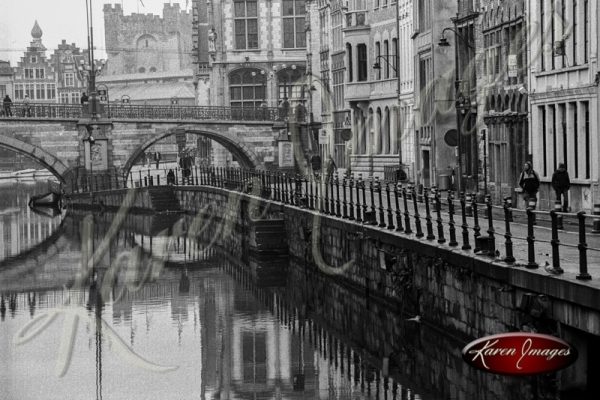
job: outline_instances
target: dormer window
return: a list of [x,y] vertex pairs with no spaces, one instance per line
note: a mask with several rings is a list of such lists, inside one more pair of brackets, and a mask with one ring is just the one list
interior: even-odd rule
[[33,64],[37,63],[37,56],[31,56],[30,60]]

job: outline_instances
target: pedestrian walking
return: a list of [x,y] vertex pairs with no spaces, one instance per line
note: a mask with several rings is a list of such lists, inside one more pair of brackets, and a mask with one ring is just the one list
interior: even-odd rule
[[25,95],[23,102],[24,107],[23,112],[23,116],[31,117],[31,101],[28,95]]
[[563,212],[568,212],[568,193],[570,186],[570,179],[564,163],[560,163],[558,169],[553,173],[552,180],[552,185],[555,191],[556,195],[556,200],[561,202]]
[[11,108],[12,104],[12,101],[8,94],[7,94],[3,100],[3,106],[4,112],[6,116],[13,116]]
[[170,185],[174,185],[175,183],[175,175],[173,169],[169,169],[168,173],[167,174],[167,184]]
[[86,93],[84,92],[83,92],[80,99],[81,104],[83,105],[87,103],[88,103],[89,99]]
[[524,163],[524,167],[519,179],[519,185],[523,191],[523,196],[527,207],[529,207],[530,201],[537,202],[537,194],[540,184],[540,180],[538,174],[533,170],[531,162],[528,161]]
[[161,158],[161,153],[157,151],[155,151],[154,154],[154,158],[156,169],[160,168],[159,167],[160,162]]
[[337,170],[337,167],[333,158],[331,155],[329,155],[327,167],[327,180],[330,181],[333,177],[334,172],[338,171]]

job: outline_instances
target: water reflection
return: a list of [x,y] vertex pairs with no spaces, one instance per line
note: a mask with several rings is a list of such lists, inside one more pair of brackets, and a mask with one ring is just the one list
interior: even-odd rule
[[[421,397],[394,378],[383,373],[368,351],[344,342],[331,333],[304,309],[293,306],[294,286],[290,286],[288,260],[251,258],[242,263],[213,248],[207,249],[199,239],[179,236],[168,230],[156,235],[151,220],[132,216],[110,242],[105,254],[94,260],[93,273],[88,270],[86,261],[99,248],[110,217],[99,216],[67,219],[63,235],[72,243],[66,252],[72,254],[57,269],[71,272],[52,274],[52,267],[39,274],[40,279],[22,280],[0,294],[0,353],[0,385],[9,398],[71,398],[75,396],[117,399],[159,398],[250,399],[334,398],[339,399],[416,399]],[[20,345],[14,343],[24,326],[50,312],[60,312],[59,316],[32,340]],[[72,354],[63,377],[58,378],[63,342],[72,327]],[[76,314],[78,323],[70,325],[71,316]]]
[[27,205],[32,195],[47,191],[47,185],[41,184],[25,185],[20,184],[4,185],[0,193],[0,262],[16,257],[41,244],[55,233],[64,217],[64,213],[51,213],[45,212],[37,213],[30,209]]

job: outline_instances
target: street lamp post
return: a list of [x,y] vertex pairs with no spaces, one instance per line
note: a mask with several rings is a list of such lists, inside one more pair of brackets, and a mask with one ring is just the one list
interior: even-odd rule
[[[460,80],[458,47],[455,45],[455,82],[454,86],[455,90],[455,103],[457,122],[457,135],[458,169],[457,190],[459,193],[463,191],[462,174],[463,169],[462,166],[462,129],[461,112],[465,111],[465,109],[470,109],[471,105],[470,99],[461,95],[460,90],[460,85],[462,81]],[[452,31],[455,35],[455,37],[461,40],[467,47],[474,48],[455,28],[449,27],[445,27],[442,31],[438,45],[442,47],[448,47],[450,44],[444,35],[446,31]]]
[[90,177],[89,189],[91,200],[92,198],[92,205],[94,201],[93,174],[93,147],[95,140],[92,133],[96,126],[94,125],[88,125],[87,127],[88,133],[88,137],[83,140],[89,143],[89,153],[84,150],[84,154],[89,154],[87,161],[89,161]]

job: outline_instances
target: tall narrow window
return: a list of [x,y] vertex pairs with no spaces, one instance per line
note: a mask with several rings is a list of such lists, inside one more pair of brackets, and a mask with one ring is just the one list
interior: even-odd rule
[[384,47],[385,67],[385,79],[389,79],[390,75],[390,63],[391,61],[389,55],[389,41],[385,39],[384,43]]
[[589,14],[589,2],[588,0],[584,0],[583,4],[584,10],[583,9],[584,15],[584,63],[588,63],[589,51],[589,31],[590,27]]
[[305,0],[283,0],[282,4],[283,10],[283,48],[302,48],[306,47],[305,32]]
[[542,131],[543,153],[543,175],[546,176],[548,175],[547,160],[547,128],[546,113],[546,109],[544,105],[539,108],[541,119]]
[[22,84],[15,84],[14,89],[14,98],[18,100],[19,100],[23,99],[24,95],[24,91],[23,86]]
[[65,86],[70,87],[74,86],[74,74],[72,73],[65,73],[64,76],[64,82]]
[[257,4],[256,0],[234,0],[234,7],[235,33],[235,41],[236,49],[253,49],[258,48],[258,35]]
[[44,84],[36,84],[36,99],[45,99],[45,89]]
[[[577,103],[570,103],[573,110],[573,124],[574,122],[573,131],[573,141],[572,141],[574,149],[574,154],[578,155],[579,145],[578,140],[578,108]],[[579,177],[579,163],[574,159],[574,177]]]
[[578,43],[577,28],[578,30],[578,0],[573,0],[573,5],[572,38],[573,43],[572,50],[572,65],[578,65],[577,55],[578,55],[577,49]]
[[367,81],[368,62],[367,47],[365,44],[358,44],[357,47],[358,76],[357,79],[359,81]]
[[555,0],[550,0],[550,5],[551,7],[550,12],[550,16],[551,28],[550,26],[551,34],[551,44],[552,48],[551,55],[551,69],[555,69],[555,58],[554,47],[556,42],[555,39],[555,21],[556,17],[555,12]]
[[392,39],[392,48],[391,61],[394,73],[393,72],[393,76],[397,78],[398,76],[398,40],[399,39],[396,38]]
[[540,45],[541,59],[541,70],[544,71],[545,69],[545,21],[545,1],[541,1],[539,2],[540,10],[540,26],[541,28],[540,41],[541,47]]
[[46,96],[48,100],[52,100],[56,98],[56,91],[55,84],[47,84],[46,87],[47,96]]
[[34,99],[35,92],[34,91],[34,84],[32,83],[30,84],[26,84],[25,87],[25,94],[29,96],[30,99]]
[[591,179],[591,164],[590,155],[591,151],[590,132],[590,119],[589,106],[589,102],[585,101],[583,104],[583,111],[585,114],[585,174],[585,179]]
[[552,151],[553,165],[552,163],[553,170],[557,170],[557,149],[558,145],[557,140],[557,111],[556,106],[552,105],[550,107],[552,122],[551,130],[552,128]]
[[347,59],[348,77],[348,82],[352,82],[353,80],[353,58],[352,45],[350,44],[346,44]]
[[375,62],[379,64],[380,68],[376,69],[376,79],[379,80],[381,79],[381,63],[382,65],[381,56],[381,47],[380,42],[376,42],[375,45],[376,49],[375,54],[376,54],[376,58]]

